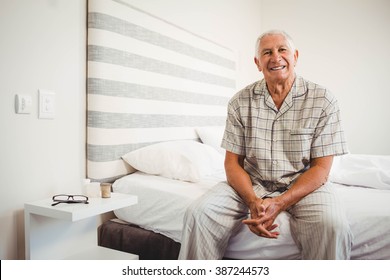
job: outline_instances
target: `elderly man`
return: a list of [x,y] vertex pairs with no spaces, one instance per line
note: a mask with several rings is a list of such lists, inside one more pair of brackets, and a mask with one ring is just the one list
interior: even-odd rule
[[220,183],[190,206],[185,214],[180,259],[222,259],[230,237],[244,224],[260,238],[278,238],[276,218],[283,210],[291,214],[291,232],[297,245],[301,250],[303,259],[349,259],[352,240],[352,236],[343,210],[335,194],[332,186],[327,180],[334,156],[348,153],[339,118],[339,111],[336,99],[327,89],[304,79],[295,74],[298,53],[290,36],[283,31],[274,30],[262,34],[256,42],[255,63],[265,78],[253,83],[237,93],[229,102],[228,113],[222,147],[226,149],[225,164],[227,182]]

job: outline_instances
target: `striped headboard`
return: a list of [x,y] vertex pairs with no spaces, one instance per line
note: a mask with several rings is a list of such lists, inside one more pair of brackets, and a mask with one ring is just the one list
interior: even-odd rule
[[87,177],[95,181],[110,182],[134,170],[120,158],[126,153],[144,146],[163,141],[187,139],[198,139],[195,127],[225,126],[226,104],[235,91],[235,53],[227,48],[192,33],[132,6],[124,0],[89,0],[88,15],[87,134]]

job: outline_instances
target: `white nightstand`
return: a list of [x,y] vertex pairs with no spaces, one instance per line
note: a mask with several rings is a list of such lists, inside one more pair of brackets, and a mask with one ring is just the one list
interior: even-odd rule
[[137,196],[115,193],[111,193],[111,198],[89,198],[89,204],[67,204],[63,203],[52,207],[52,198],[25,204],[25,233],[26,259],[123,259],[138,259],[138,256],[98,246],[97,243],[97,226],[100,224],[99,215],[111,211],[128,206],[133,205],[137,203]]

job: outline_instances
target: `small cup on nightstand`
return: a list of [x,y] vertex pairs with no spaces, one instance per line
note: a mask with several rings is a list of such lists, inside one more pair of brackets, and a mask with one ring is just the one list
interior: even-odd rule
[[111,196],[111,184],[109,183],[102,183],[100,184],[101,190],[101,197],[104,198],[110,198]]

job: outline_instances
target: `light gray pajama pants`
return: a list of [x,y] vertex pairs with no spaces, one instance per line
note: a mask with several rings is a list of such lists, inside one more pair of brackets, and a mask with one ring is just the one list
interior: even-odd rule
[[[248,217],[249,213],[248,209],[236,191],[226,183],[221,182],[193,203],[188,208],[184,217],[184,221],[179,259],[221,259],[228,245],[229,240],[243,225],[242,220]],[[331,184],[327,183],[312,193],[308,195],[287,210],[291,215],[290,224],[292,236],[301,252],[303,259],[350,259],[352,236],[344,211],[335,194]],[[254,186],[255,192],[259,197],[263,197],[264,189],[260,186]]]

